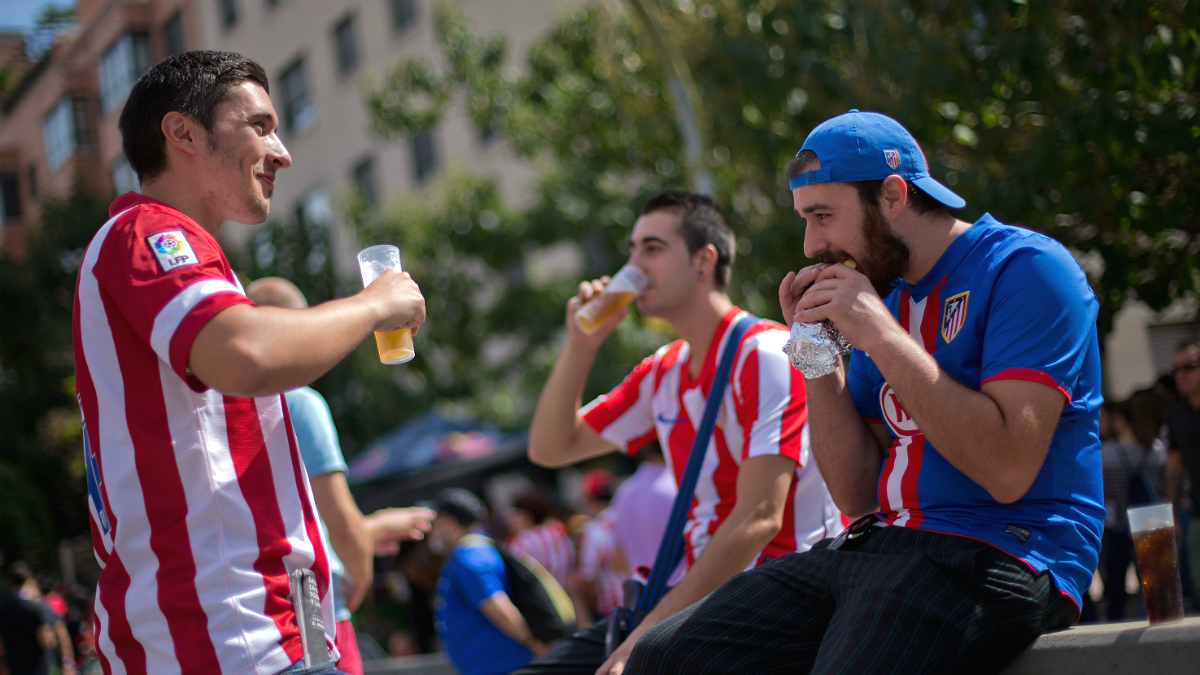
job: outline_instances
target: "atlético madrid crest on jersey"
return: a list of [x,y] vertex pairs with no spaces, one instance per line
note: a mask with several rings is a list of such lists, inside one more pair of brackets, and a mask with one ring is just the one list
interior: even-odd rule
[[967,312],[969,291],[949,297],[945,300],[941,328],[941,333],[944,341],[948,343],[953,340],[965,322]]
[[883,152],[885,160],[888,166],[894,170],[898,168],[901,162],[901,159],[898,150],[892,149],[885,149]]

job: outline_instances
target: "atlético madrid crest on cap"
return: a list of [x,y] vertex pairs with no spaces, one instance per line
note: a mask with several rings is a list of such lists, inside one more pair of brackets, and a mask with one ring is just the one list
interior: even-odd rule
[[885,149],[883,152],[885,160],[888,166],[894,170],[898,168],[901,162],[899,151],[894,149]]
[[948,343],[952,341],[964,324],[967,313],[969,291],[949,297],[945,300],[941,328],[941,333],[944,341]]

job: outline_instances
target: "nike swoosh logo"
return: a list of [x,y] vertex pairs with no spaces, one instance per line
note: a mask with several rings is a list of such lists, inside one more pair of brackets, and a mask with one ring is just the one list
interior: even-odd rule
[[674,418],[676,419],[665,418],[661,413],[656,417],[660,423],[671,425],[688,420],[684,417]]

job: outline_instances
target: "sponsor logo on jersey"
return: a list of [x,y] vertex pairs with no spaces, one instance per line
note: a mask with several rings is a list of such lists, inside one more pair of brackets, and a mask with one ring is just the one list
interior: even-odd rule
[[951,342],[965,323],[967,311],[969,291],[949,297],[945,300],[941,326],[941,335],[946,343]]
[[879,402],[886,423],[895,436],[915,436],[922,433],[911,416],[905,409],[890,386],[885,382],[879,393]]
[[894,170],[898,168],[901,162],[900,153],[894,149],[883,150],[885,160],[888,166]]
[[107,551],[111,552],[112,547],[111,532],[111,524],[106,510],[102,492],[103,482],[99,469],[97,459],[90,442],[86,422],[83,422],[82,434],[84,449],[83,457],[85,462],[85,478],[88,496],[88,506],[98,531]]
[[1031,537],[1032,533],[1029,529],[1013,524],[1009,524],[1005,529],[1006,533],[1011,534],[1024,543]]
[[164,272],[169,272],[180,267],[197,264],[199,261],[192,248],[182,231],[177,230],[157,233],[148,237],[147,240],[161,267]]

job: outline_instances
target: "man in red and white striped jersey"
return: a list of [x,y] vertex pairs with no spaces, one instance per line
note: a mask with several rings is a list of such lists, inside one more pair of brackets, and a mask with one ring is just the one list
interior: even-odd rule
[[[327,644],[310,645],[310,652],[331,649],[334,629],[326,547],[319,532],[312,495],[280,392],[304,385],[328,370],[374,330],[417,326],[424,320],[424,299],[408,275],[387,273],[358,295],[302,311],[252,305],[214,238],[223,222],[259,223],[266,219],[277,171],[291,165],[290,157],[276,134],[277,120],[262,67],[232,53],[192,52],[167,58],[145,73],[132,89],[119,121],[125,155],[141,181],[142,193],[119,196],[85,254],[79,274],[74,311],[76,382],[84,420],[85,457],[94,550],[102,568],[95,604],[96,647],[105,674],[181,673],[274,674],[303,667],[304,651],[289,596],[289,573],[306,567],[316,574]],[[303,672],[336,672],[331,665]]]
[[[650,285],[636,300],[641,315],[666,319],[681,337],[645,359],[615,390],[580,409],[583,388],[599,347],[624,315],[623,311],[590,336],[578,330],[573,318],[580,305],[602,290],[604,281],[581,283],[579,295],[567,303],[567,342],[541,395],[531,428],[529,455],[535,463],[559,467],[616,450],[632,453],[649,440],[658,439],[677,482],[683,473],[729,327],[743,312],[731,303],[727,291],[736,241],[720,210],[708,197],[682,192],[665,192],[646,203],[630,237],[630,263],[645,273]],[[789,335],[782,325],[760,319],[741,339],[685,527],[685,562],[689,571],[606,662],[603,658],[606,621],[557,644],[546,656],[517,673],[620,673],[636,640],[648,629],[707,595],[735,574],[783,554],[805,549],[840,529],[841,519],[808,452],[804,382],[781,350]]]

